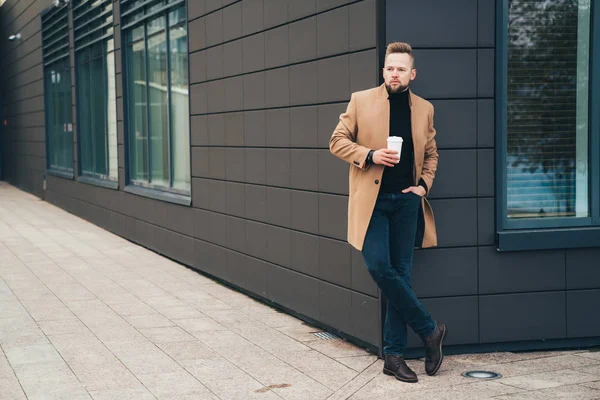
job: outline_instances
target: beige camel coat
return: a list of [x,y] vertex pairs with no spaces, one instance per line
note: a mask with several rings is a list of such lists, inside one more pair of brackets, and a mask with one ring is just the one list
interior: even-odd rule
[[[330,140],[331,153],[350,164],[349,183],[348,227],[348,242],[357,249],[361,250],[378,194],[383,173],[385,166],[374,164],[366,165],[366,157],[371,149],[386,148],[389,131],[390,109],[387,91],[384,84],[376,88],[353,93],[346,112],[340,115],[340,120]],[[430,191],[433,185],[438,162],[438,154],[435,138],[436,132],[433,126],[434,109],[431,103],[410,92],[409,101],[411,112],[412,135],[414,146],[414,185],[422,178]],[[433,211],[427,199],[423,197],[419,215],[419,225],[415,247],[430,247],[437,246],[437,237]]]

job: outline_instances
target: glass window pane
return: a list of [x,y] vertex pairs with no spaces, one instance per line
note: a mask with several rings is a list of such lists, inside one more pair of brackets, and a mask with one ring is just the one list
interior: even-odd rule
[[148,141],[147,116],[146,83],[146,55],[143,40],[128,47],[128,76],[130,96],[129,105],[130,124],[129,135],[130,159],[130,175],[132,180],[148,181],[148,154],[147,147]]
[[[173,168],[173,187],[180,190],[190,191],[190,185],[189,114],[189,91],[187,37],[187,23],[180,26],[169,28],[170,41],[171,91],[171,124]],[[185,8],[180,8],[169,15],[169,21],[176,17],[180,18],[182,13],[185,21]]]
[[91,139],[92,133],[90,101],[90,79],[89,49],[84,49],[76,55],[77,65],[77,76],[78,102],[77,106],[78,116],[78,127],[80,146],[80,152],[79,157],[81,161],[81,168],[83,173],[93,173],[93,143]]
[[[115,57],[114,52],[111,51],[106,54],[106,74],[108,95],[106,99],[107,121],[107,130],[108,136],[107,140],[108,144],[108,153],[107,157],[108,161],[108,176],[113,179],[118,179],[117,125],[116,94],[116,86]],[[113,38],[107,41],[107,49],[111,49],[114,48]]]
[[151,182],[157,185],[170,187],[169,173],[170,169],[169,162],[169,138],[168,105],[167,66],[167,55],[166,32],[162,32],[148,39],[148,72],[149,96],[150,128]]
[[[101,56],[93,59],[90,66],[91,74],[91,85],[92,89],[90,99],[92,114],[93,129],[92,127],[93,147],[94,173],[103,176],[107,176],[106,141],[106,115],[105,102],[107,86],[105,81],[104,72],[104,58]],[[102,49],[101,42],[94,46]]]
[[507,215],[509,219],[561,217],[589,217],[588,186],[589,153],[588,144],[588,110],[590,31],[590,0],[556,1],[509,0],[507,131]]
[[72,91],[70,61],[68,57],[63,59],[63,70],[61,84],[62,98],[62,104],[63,110],[62,114],[63,118],[63,139],[62,143],[63,157],[61,167],[70,171],[73,169],[73,135],[72,112]]

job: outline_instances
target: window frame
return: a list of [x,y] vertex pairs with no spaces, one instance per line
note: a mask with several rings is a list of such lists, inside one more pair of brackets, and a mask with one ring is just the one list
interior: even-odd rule
[[[75,168],[74,145],[73,141],[74,137],[73,104],[73,85],[72,78],[73,70],[71,62],[70,23],[69,22],[70,14],[69,4],[66,4],[61,7],[52,6],[45,9],[40,13],[40,24],[42,64],[43,99],[44,105],[45,140],[46,172],[50,175],[71,180],[75,177]],[[49,123],[49,110],[51,109],[49,99],[49,81],[47,75],[48,69],[56,65],[68,64],[67,74],[69,81],[70,101],[66,108],[70,114],[71,134],[71,166],[65,168],[52,166],[51,161],[52,156],[51,149],[51,132],[52,128]],[[57,51],[57,48],[47,54],[44,42],[46,34],[59,20],[66,17],[66,23],[68,44],[67,54],[55,56],[49,60],[46,60]],[[49,14],[53,14],[49,18],[60,13],[65,13],[65,15],[46,26],[44,20]],[[58,41],[54,38],[50,43],[52,45]],[[59,31],[55,31],[51,36]]]
[[589,152],[589,204],[590,216],[583,218],[562,218],[526,219],[509,221],[507,213],[507,129],[508,49],[508,0],[500,0],[496,7],[496,40],[495,44],[496,72],[495,124],[496,192],[496,243],[499,251],[534,250],[564,248],[595,247],[600,246],[600,113],[592,111],[600,107],[600,2],[591,1],[590,31],[590,43],[589,128],[588,146]]
[[[190,65],[189,52],[189,18],[187,6],[187,0],[174,0],[159,9],[144,13],[142,16],[130,22],[124,22],[127,16],[136,12],[123,12],[123,3],[127,3],[131,0],[119,1],[121,24],[121,74],[123,93],[123,117],[125,138],[124,142],[125,150],[125,191],[130,193],[155,199],[185,205],[191,205],[192,182],[191,177],[191,112],[188,113],[188,146],[190,183],[189,190],[183,190],[172,187],[174,173],[172,147],[173,141],[171,87],[171,57],[167,57],[167,111],[167,121],[169,128],[168,143],[169,187],[149,183],[151,179],[151,153],[150,148],[147,144],[148,156],[147,164],[148,176],[147,181],[132,180],[131,151],[131,127],[132,111],[130,97],[130,64],[128,34],[137,27],[143,27],[143,37],[133,42],[144,42],[146,83],[149,79],[148,74],[148,39],[164,32],[167,49],[167,54],[170,54],[171,47],[169,29],[169,13],[183,7],[186,11],[186,19],[183,23],[186,28],[186,35],[188,60],[187,65],[189,78]],[[164,30],[148,34],[148,23],[160,17],[164,17],[166,22]],[[150,109],[150,100],[147,86],[146,91],[146,100],[147,110],[145,118],[148,127],[150,127],[151,116]],[[134,10],[143,9],[148,5],[153,6],[157,5],[159,0],[147,0],[142,4],[138,6]],[[191,109],[191,99],[190,82],[188,78],[188,109]],[[151,139],[148,134],[148,143]]]
[[[91,71],[93,61],[98,57],[94,58],[92,50],[97,46],[102,46],[103,70],[106,75],[109,67],[105,59],[108,54],[107,47],[107,42],[113,39],[113,70],[115,77],[114,83],[115,99],[115,112],[118,106],[118,100],[116,96],[117,88],[117,51],[114,32],[114,11],[115,5],[111,0],[105,0],[104,2],[92,7],[75,18],[75,10],[83,6],[87,3],[71,6],[74,44],[73,51],[74,58],[73,63],[75,71],[75,93],[77,121],[79,122],[76,127],[78,157],[77,162],[78,182],[117,190],[119,186],[118,137],[118,123],[114,126],[117,131],[117,142],[115,150],[117,157],[116,176],[110,176],[110,161],[107,166],[107,174],[105,175],[83,171],[81,118],[82,106],[80,99],[79,84],[82,77],[81,65],[78,61],[78,55],[85,51],[89,52],[89,59],[87,63],[90,69],[90,74],[87,78],[88,82],[92,80]],[[102,7],[106,4],[111,4],[111,12],[101,12],[97,17],[101,22],[106,15],[113,15],[110,24],[105,23],[96,28],[91,32],[111,27],[113,32],[106,34],[77,46],[77,41],[91,35],[89,31],[80,36],[75,35],[75,30],[84,27],[75,24],[75,19],[80,18],[86,19],[86,15],[93,9]],[[108,132],[109,126],[108,109],[104,107],[104,128],[107,139],[106,146],[106,158],[110,160],[110,154]],[[89,132],[89,140],[93,142],[96,138]],[[106,94],[103,104],[108,104],[108,94]],[[83,24],[88,24],[93,20],[87,19]]]

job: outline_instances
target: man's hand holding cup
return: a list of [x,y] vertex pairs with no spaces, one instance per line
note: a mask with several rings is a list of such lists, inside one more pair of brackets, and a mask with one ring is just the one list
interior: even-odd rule
[[400,158],[400,154],[397,150],[391,149],[381,149],[373,152],[373,163],[383,165],[389,167],[394,167],[395,164],[399,163]]
[[378,150],[373,153],[373,163],[380,164],[389,167],[393,167],[394,165],[399,163],[403,140],[402,137],[394,136],[390,136],[387,140],[387,148]]

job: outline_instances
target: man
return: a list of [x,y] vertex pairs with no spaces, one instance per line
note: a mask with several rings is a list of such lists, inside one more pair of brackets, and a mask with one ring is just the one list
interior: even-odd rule
[[[406,365],[403,356],[407,340],[407,324],[423,339],[426,352],[425,368],[428,375],[437,374],[443,360],[442,343],[446,333],[446,326],[435,321],[415,296],[410,284],[414,247],[431,247],[437,245],[436,233],[433,213],[425,195],[431,190],[438,162],[438,156],[433,123],[433,105],[409,91],[409,83],[417,77],[411,45],[397,42],[388,44],[383,72],[384,82],[380,87],[353,93],[346,112],[340,116],[340,120],[330,140],[330,149],[332,154],[351,164],[348,221],[348,242],[361,252],[370,274],[388,301],[384,326],[384,352],[385,360],[383,372],[405,382],[418,382],[417,375]],[[402,153],[387,148],[388,135],[403,137]]]

